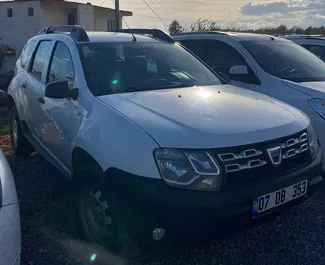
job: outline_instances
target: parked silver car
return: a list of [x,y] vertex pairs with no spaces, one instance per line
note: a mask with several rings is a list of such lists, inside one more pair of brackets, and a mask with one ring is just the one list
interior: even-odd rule
[[[19,210],[19,206],[17,196],[16,188],[12,172],[5,156],[0,146],[0,216],[0,264],[7,265],[20,265],[21,240],[20,217]],[[4,101],[4,95],[3,91],[0,91],[0,108]]]

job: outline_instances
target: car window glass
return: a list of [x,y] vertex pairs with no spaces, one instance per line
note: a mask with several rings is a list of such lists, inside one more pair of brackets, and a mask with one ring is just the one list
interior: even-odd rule
[[60,81],[67,81],[70,85],[74,83],[75,72],[71,55],[67,46],[61,42],[58,42],[55,47],[53,55],[51,59],[47,81],[49,82]]
[[323,61],[301,46],[291,42],[285,41],[241,41],[241,43],[252,56],[264,71],[278,78],[289,80],[295,82],[308,82],[325,81],[325,65]]
[[237,65],[246,65],[245,59],[231,46],[223,42],[215,40],[205,40],[204,43],[205,54],[204,57],[205,61],[214,71],[223,73],[228,75],[231,67]]
[[30,72],[32,76],[34,76],[37,80],[41,80],[42,75],[44,67],[45,61],[48,55],[50,46],[51,45],[51,41],[41,41],[38,46],[36,53],[34,57]]
[[204,49],[202,49],[202,41],[200,40],[180,40],[179,42],[196,55],[201,59],[203,60],[204,58]]
[[313,45],[301,45],[305,48],[311,52],[319,58],[324,61],[325,61],[325,46]]
[[21,66],[26,69],[26,68],[31,57],[34,49],[35,40],[30,40],[24,47],[22,52],[20,60],[21,62]]
[[137,92],[135,91],[164,89],[180,87],[217,85],[221,83],[217,76],[208,68],[184,49],[177,44],[161,43],[149,43],[137,42],[135,43],[90,43],[80,44],[80,55],[84,72],[88,86],[95,95],[100,95],[116,93]]

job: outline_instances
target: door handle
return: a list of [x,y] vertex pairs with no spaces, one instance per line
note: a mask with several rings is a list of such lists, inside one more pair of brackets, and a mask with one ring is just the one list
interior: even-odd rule
[[25,82],[23,82],[21,86],[22,88],[26,89],[27,87],[27,83]]
[[44,98],[40,97],[38,97],[38,104],[41,105],[39,104],[44,104],[45,102]]

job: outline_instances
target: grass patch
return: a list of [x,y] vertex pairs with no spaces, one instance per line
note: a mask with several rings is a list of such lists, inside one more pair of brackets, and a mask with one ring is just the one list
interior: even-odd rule
[[9,133],[9,124],[2,124],[2,122],[1,120],[0,127],[0,136],[8,135]]

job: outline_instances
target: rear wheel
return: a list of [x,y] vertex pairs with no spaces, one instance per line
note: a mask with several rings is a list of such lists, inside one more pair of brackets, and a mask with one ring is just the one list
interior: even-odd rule
[[11,145],[15,155],[23,157],[28,157],[34,150],[34,149],[27,139],[25,137],[22,131],[21,125],[16,108],[17,107],[13,106],[10,111],[10,131]]

